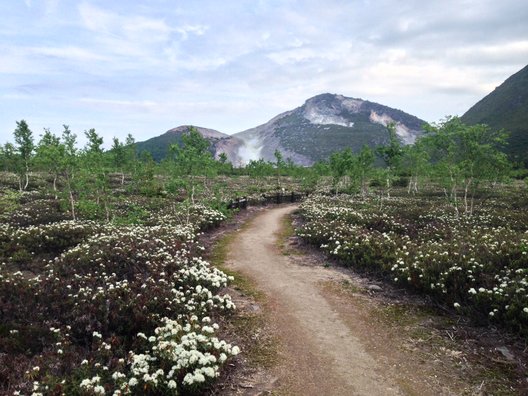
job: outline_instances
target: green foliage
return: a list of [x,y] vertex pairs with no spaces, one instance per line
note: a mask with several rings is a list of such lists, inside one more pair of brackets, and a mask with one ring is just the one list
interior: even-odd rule
[[429,154],[425,148],[422,140],[418,140],[414,144],[403,147],[401,162],[401,170],[402,174],[407,175],[409,179],[408,182],[408,193],[416,194],[418,192],[420,179],[422,179],[427,175],[429,167]]
[[383,193],[389,196],[394,182],[397,177],[403,154],[403,147],[396,134],[396,128],[394,123],[389,123],[387,126],[387,130],[389,134],[388,144],[376,147],[376,152],[381,158],[386,165],[384,169],[378,170],[377,175],[384,180],[384,183],[380,183],[380,185],[384,186],[384,191],[380,191],[380,205],[382,205],[382,199]]
[[328,166],[333,182],[333,187],[338,194],[339,190],[339,185],[342,184],[345,191],[354,192],[360,191],[364,194],[368,192],[369,183],[374,171],[373,166],[375,158],[373,150],[368,146],[365,145],[356,155],[349,149],[334,153],[330,158]]
[[[34,149],[34,142],[32,132],[25,120],[16,121],[17,127],[13,133],[16,146],[15,147],[20,160],[15,162],[16,166],[16,170],[19,175],[20,181],[20,189],[27,189],[29,182],[30,163]],[[24,183],[22,179],[26,179]]]
[[214,160],[209,150],[209,143],[194,127],[190,127],[188,133],[182,136],[182,145],[174,144],[170,147],[175,168],[175,171],[178,176],[188,176],[193,177],[199,175],[207,175],[213,166]]
[[0,146],[0,164],[3,171],[8,172],[16,172],[17,160],[16,149],[12,143],[7,142],[4,146]]
[[85,130],[85,135],[88,140],[85,150],[86,152],[90,153],[101,154],[103,151],[101,145],[102,147],[103,142],[103,138],[98,135],[95,130],[95,129],[92,128],[86,131]]
[[507,136],[506,132],[493,130],[487,126],[481,124],[470,126],[463,124],[458,117],[449,118],[437,125],[426,127],[427,135],[422,138],[422,143],[428,151],[433,165],[432,172],[433,176],[444,188],[447,195],[457,211],[459,204],[458,192],[459,188],[463,188],[464,211],[470,215],[473,209],[473,197],[480,187],[502,181],[509,175],[511,168],[506,156],[499,148],[505,145]]
[[272,164],[263,160],[262,158],[258,160],[252,160],[246,165],[245,169],[248,175],[254,178],[260,179],[266,176],[270,176],[274,174],[274,169]]
[[172,155],[172,165],[173,169],[172,173],[173,181],[176,185],[183,182],[188,193],[188,198],[194,202],[194,195],[197,189],[196,177],[200,175],[210,177],[215,175],[217,170],[216,163],[209,150],[209,143],[194,127],[190,127],[187,133],[182,136],[182,145],[174,144],[170,148]]
[[0,190],[0,216],[5,216],[10,214],[16,210],[20,206],[19,201],[20,197],[20,193],[9,189],[4,190]]
[[381,157],[385,164],[389,169],[393,170],[397,169],[400,163],[403,154],[403,150],[402,145],[396,134],[396,128],[394,123],[389,123],[387,126],[387,130],[389,134],[389,139],[388,144],[379,146],[376,149],[376,153]]
[[142,152],[138,161],[134,161],[132,178],[132,182],[130,187],[132,191],[148,197],[152,197],[158,195],[161,189],[161,187],[155,177],[156,164],[149,152]]

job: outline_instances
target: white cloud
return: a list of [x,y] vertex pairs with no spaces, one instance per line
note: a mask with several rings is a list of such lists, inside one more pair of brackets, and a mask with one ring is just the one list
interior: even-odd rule
[[203,25],[184,25],[184,26],[176,28],[176,32],[177,31],[181,34],[182,38],[182,40],[187,40],[189,36],[189,34],[194,34],[198,36],[201,36],[205,34],[205,33],[208,29],[208,27]]
[[467,64],[487,65],[500,63],[505,64],[510,64],[515,61],[521,64],[525,63],[528,58],[528,40],[521,40],[497,44],[483,44],[454,48],[446,53],[453,62]]
[[96,98],[82,98],[78,101],[81,103],[87,104],[96,108],[104,109],[105,108],[114,108],[119,110],[132,111],[142,110],[143,111],[152,111],[160,107],[161,103],[158,103],[154,101],[146,100],[140,100],[136,101],[130,100],[102,99]]
[[27,49],[33,54],[46,56],[58,58],[66,60],[70,60],[78,62],[95,61],[107,61],[111,59],[108,57],[80,47],[70,46],[66,46],[64,47],[36,47]]
[[[173,126],[190,122],[229,132],[239,131],[266,121],[277,114],[300,105],[309,97],[324,92],[338,93],[388,104],[433,122],[446,114],[460,114],[525,64],[528,57],[528,6],[521,0],[442,1],[404,0],[343,1],[339,0],[296,2],[247,2],[206,0],[198,2],[178,2],[178,8],[170,1],[85,0],[78,2],[51,0],[25,0],[0,4],[4,22],[0,30],[0,86],[4,117],[12,124],[19,117],[41,119],[44,127],[46,117],[72,115],[65,122],[74,124],[76,116],[85,119],[83,125],[95,119],[101,128],[121,123],[127,131],[154,134],[150,124]],[[29,16],[35,22],[27,25]]]
[[99,33],[110,32],[112,28],[115,28],[118,22],[118,17],[115,15],[91,4],[84,2],[79,5],[78,8],[82,23],[83,23],[84,27],[91,31]]
[[283,49],[269,53],[267,57],[280,66],[293,65],[300,63],[309,61],[332,62],[344,60],[351,55],[352,45],[346,42],[334,43],[330,43],[326,45],[311,45],[303,46],[297,42],[294,42],[292,47]]

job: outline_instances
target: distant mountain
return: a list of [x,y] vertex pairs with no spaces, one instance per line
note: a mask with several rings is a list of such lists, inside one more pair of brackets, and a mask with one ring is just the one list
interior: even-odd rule
[[413,143],[422,132],[422,125],[426,122],[402,111],[364,100],[326,93],[308,99],[302,106],[278,115],[263,125],[232,135],[245,143],[239,150],[239,157],[244,162],[257,158],[273,161],[275,149],[281,151],[285,158],[291,158],[296,164],[310,165],[317,161],[327,159],[332,153],[349,147],[354,151],[359,151],[363,145],[375,146],[387,142],[389,135],[386,127],[389,122],[395,122],[397,134],[404,144]]
[[[333,152],[349,148],[358,152],[363,145],[376,146],[388,141],[389,135],[386,126],[390,123],[395,123],[396,132],[403,144],[411,144],[422,132],[423,120],[399,110],[368,101],[327,93],[310,98],[300,107],[280,114],[264,124],[230,136],[214,130],[198,127],[198,131],[211,142],[211,151],[217,158],[223,151],[234,165],[242,165],[261,158],[267,161],[275,161],[274,152],[279,149],[285,158],[290,158],[296,163],[302,165],[310,165],[317,161],[328,159]],[[190,127],[186,125],[169,130],[163,135],[136,144],[139,151],[150,150],[154,159],[159,161],[167,155],[170,144],[181,143],[181,137]]]
[[525,166],[528,166],[528,65],[521,70],[511,76],[493,91],[468,110],[461,118],[463,122],[470,124],[484,123],[495,129],[504,129],[510,132],[509,144],[506,148],[506,150],[513,160],[524,162]]
[[[170,144],[182,144],[182,135],[190,130],[191,125],[183,125],[169,130],[163,134],[145,141],[136,143],[137,152],[149,151],[155,161],[160,161],[169,154]],[[211,143],[210,151],[217,159],[220,153],[225,152],[230,159],[237,157],[238,148],[244,143],[233,137],[215,130],[201,127],[196,127],[199,133]]]

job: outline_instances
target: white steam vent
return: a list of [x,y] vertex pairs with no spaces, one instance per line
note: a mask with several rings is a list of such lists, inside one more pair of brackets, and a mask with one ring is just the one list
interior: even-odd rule
[[253,137],[249,139],[244,139],[244,144],[239,147],[238,152],[238,156],[240,160],[243,165],[248,164],[252,160],[257,160],[261,158],[261,152],[263,145],[261,141],[257,137]]

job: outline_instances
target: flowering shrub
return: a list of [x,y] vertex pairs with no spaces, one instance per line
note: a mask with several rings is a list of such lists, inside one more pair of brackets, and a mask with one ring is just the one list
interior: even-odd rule
[[301,207],[305,223],[298,231],[299,235],[349,266],[360,267],[380,273],[397,283],[431,295],[438,300],[478,319],[488,319],[494,322],[505,324],[516,331],[528,334],[528,212],[525,207],[521,210],[512,210],[504,200],[490,201],[471,217],[460,217],[439,197],[393,197],[388,199],[383,211],[379,210],[374,199],[349,196],[331,197],[316,195],[304,202]]
[[78,394],[82,395],[125,394],[172,394],[197,392],[219,375],[221,367],[230,357],[238,354],[239,349],[216,336],[220,316],[236,308],[229,295],[221,294],[230,279],[222,272],[212,267],[200,257],[202,249],[196,241],[197,233],[222,221],[225,217],[220,213],[204,206],[196,205],[166,208],[150,215],[143,225],[119,225],[89,221],[66,221],[23,227],[0,224],[0,393],[21,394]]
[[0,222],[7,223],[16,226],[25,226],[43,224],[63,220],[67,218],[65,214],[61,212],[59,202],[55,200],[50,196],[44,193],[37,191],[14,192],[11,190],[0,190]]

